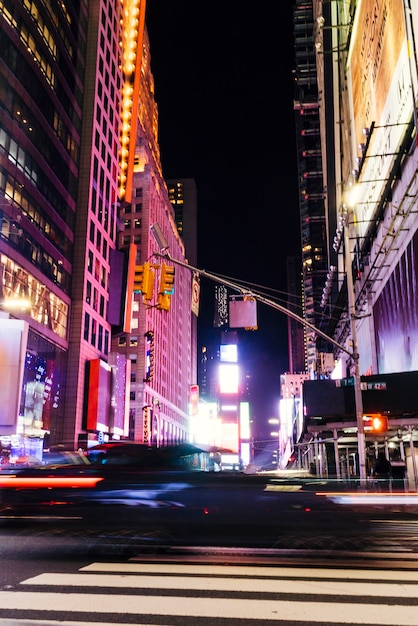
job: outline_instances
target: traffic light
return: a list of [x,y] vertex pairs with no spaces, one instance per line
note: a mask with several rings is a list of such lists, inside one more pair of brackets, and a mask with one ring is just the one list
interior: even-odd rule
[[134,292],[141,293],[145,301],[151,301],[153,297],[154,281],[154,273],[152,267],[147,261],[144,265],[138,265],[135,267]]
[[164,263],[162,263],[161,267],[161,271],[158,294],[172,295],[174,292],[174,281],[175,269],[173,266],[169,266]]
[[169,266],[163,263],[161,267],[161,271],[159,283],[157,303],[157,309],[169,311],[171,302],[171,296],[174,292],[174,281],[175,269],[173,266]]
[[378,413],[363,416],[364,424],[364,431],[374,434],[383,434],[387,432],[388,428],[388,418]]

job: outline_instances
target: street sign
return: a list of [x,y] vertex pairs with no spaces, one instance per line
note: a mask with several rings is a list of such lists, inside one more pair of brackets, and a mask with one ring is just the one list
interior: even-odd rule
[[336,387],[341,387],[354,386],[354,377],[347,377],[349,378],[339,379],[335,380]]
[[372,382],[366,383],[368,382],[362,382],[361,385],[361,389],[364,390],[387,390],[387,386],[386,382]]
[[[387,390],[387,386],[386,382],[380,381],[382,382],[366,382],[360,381],[360,388],[362,391],[371,390]],[[337,388],[343,387],[354,386],[355,381],[354,377],[349,377],[347,378],[335,380],[335,384]]]

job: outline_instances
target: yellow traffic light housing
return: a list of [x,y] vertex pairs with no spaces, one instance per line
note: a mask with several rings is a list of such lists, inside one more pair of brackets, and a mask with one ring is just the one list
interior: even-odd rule
[[388,418],[378,413],[363,416],[364,424],[364,431],[374,434],[385,434],[388,429]]
[[154,272],[150,264],[147,262],[142,265],[138,265],[135,267],[134,292],[142,294],[144,301],[148,302],[152,300],[153,296],[154,284]]
[[169,294],[158,294],[157,303],[157,309],[169,311],[171,303],[171,295]]
[[161,268],[159,287],[158,294],[172,295],[174,292],[174,285],[175,267],[162,263]]
[[174,284],[175,268],[164,263],[162,263],[158,290],[157,307],[158,309],[167,311],[170,309],[171,301],[171,296],[174,292]]

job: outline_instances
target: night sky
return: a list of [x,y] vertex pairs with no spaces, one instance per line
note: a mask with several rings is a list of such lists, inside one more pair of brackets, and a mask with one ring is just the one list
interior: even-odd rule
[[[286,257],[300,254],[299,216],[292,70],[294,66],[293,29],[293,0],[281,0],[279,14],[276,1],[260,0],[250,12],[248,6],[236,0],[209,4],[191,0],[147,0],[146,21],[150,38],[151,66],[155,81],[155,97],[159,110],[161,160],[165,178],[195,178],[198,192],[198,268],[242,281],[286,306]],[[280,374],[288,370],[287,319],[282,313],[258,304],[258,330],[253,332],[240,331],[240,348],[254,380],[254,416],[257,427],[256,438],[264,437],[266,418],[277,415]],[[199,324],[199,346],[219,342],[219,334],[213,329],[214,283],[203,278]]]

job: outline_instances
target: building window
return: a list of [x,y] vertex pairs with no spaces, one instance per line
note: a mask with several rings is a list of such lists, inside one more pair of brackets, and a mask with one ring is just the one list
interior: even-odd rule
[[89,339],[90,318],[90,315],[87,313],[85,313],[84,324],[84,340],[88,341]]
[[98,341],[98,350],[101,351],[102,351],[103,343],[103,328],[99,323]]
[[91,303],[92,285],[89,280],[88,282],[87,280],[86,287],[86,301],[88,304],[92,304]]
[[92,319],[91,330],[91,344],[94,346],[96,346],[97,331],[97,321],[94,319]]

